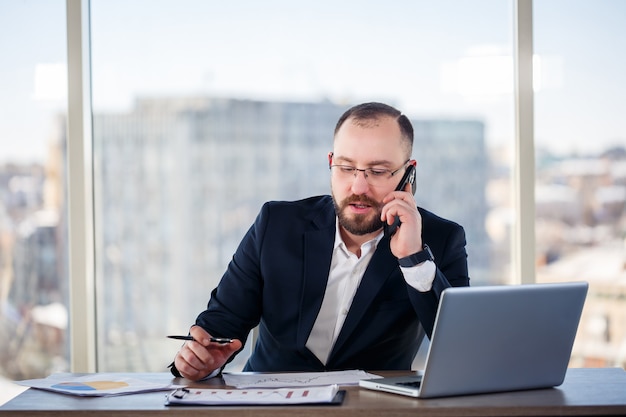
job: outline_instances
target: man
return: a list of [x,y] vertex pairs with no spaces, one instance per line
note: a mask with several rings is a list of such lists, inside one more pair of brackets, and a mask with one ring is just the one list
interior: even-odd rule
[[[408,118],[392,107],[381,103],[365,103],[349,109],[338,121],[334,135],[334,150],[328,154],[332,196],[319,196],[293,202],[267,202],[240,244],[217,288],[213,290],[207,309],[199,315],[189,333],[195,340],[186,342],[177,354],[172,365],[172,374],[194,380],[216,375],[241,347],[252,327],[259,326],[257,342],[244,370],[268,372],[356,369],[375,370],[409,369],[419,346],[418,331],[420,323],[430,338],[441,292],[448,286],[469,286],[465,234],[462,227],[416,206],[409,181],[400,191],[395,191],[403,174],[417,165],[412,159],[413,129]],[[392,225],[397,216],[401,223],[394,233],[383,233],[383,224]],[[234,342],[223,344],[210,341],[211,336],[233,338]]]

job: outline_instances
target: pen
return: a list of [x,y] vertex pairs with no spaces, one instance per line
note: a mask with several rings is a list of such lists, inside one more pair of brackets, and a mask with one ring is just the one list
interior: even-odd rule
[[[223,344],[232,343],[234,339],[227,338],[223,338],[211,337],[210,342],[213,342]],[[187,340],[191,341],[195,340],[192,336],[174,335],[168,335],[167,338],[169,338],[179,340]]]

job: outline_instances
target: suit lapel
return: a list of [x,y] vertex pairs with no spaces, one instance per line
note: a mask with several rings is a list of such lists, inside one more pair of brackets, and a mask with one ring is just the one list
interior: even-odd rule
[[298,327],[297,340],[298,346],[304,347],[322,304],[323,299],[326,288],[331,261],[335,230],[335,213],[333,208],[321,211],[322,215],[313,220],[313,228],[304,233],[304,252],[303,291],[300,302],[300,319]]

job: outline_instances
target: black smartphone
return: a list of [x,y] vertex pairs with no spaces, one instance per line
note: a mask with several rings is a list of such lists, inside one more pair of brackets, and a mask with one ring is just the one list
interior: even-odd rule
[[[409,165],[395,190],[396,191],[401,191],[405,189],[407,183],[411,184],[412,193],[415,194],[416,190],[416,169],[414,165]],[[397,230],[401,222],[399,216],[395,216],[394,222],[390,225],[386,222],[383,223],[384,236],[387,236],[391,237]]]

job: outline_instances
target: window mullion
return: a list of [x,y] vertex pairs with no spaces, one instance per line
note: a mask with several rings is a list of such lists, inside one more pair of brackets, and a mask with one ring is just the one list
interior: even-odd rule
[[533,80],[533,37],[532,0],[514,0],[514,49],[515,140],[515,169],[513,191],[513,199],[516,218],[515,225],[512,236],[513,263],[514,267],[513,273],[514,283],[530,283],[535,281],[535,198],[534,194],[535,184],[534,129]]
[[67,17],[68,73],[68,109],[67,136],[69,248],[70,316],[70,345],[71,371],[76,372],[96,372],[96,364],[95,293],[93,215],[92,125],[91,93],[89,0],[66,0]]

